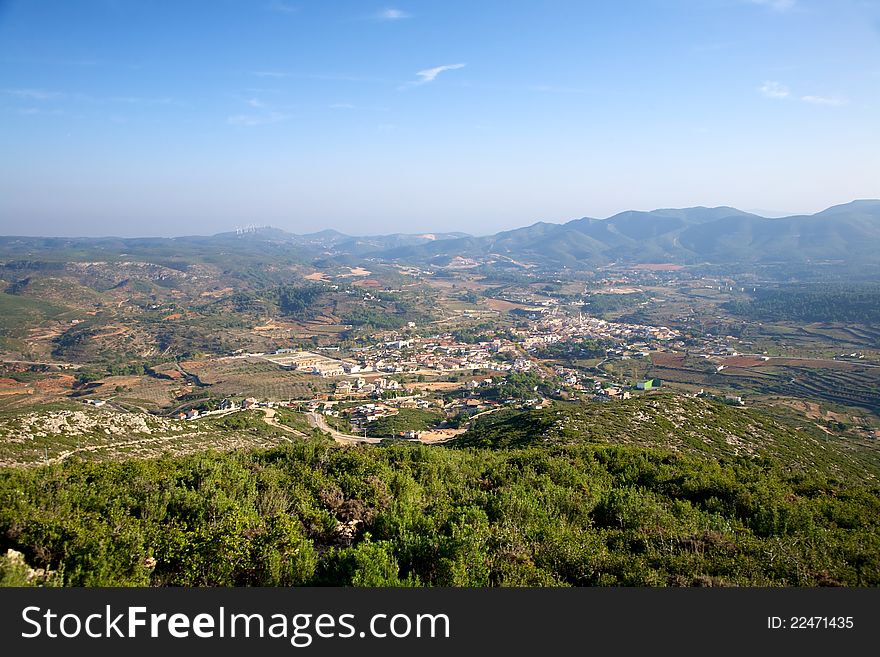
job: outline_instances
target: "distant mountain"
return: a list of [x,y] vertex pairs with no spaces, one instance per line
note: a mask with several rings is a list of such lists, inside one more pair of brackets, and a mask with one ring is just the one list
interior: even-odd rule
[[853,266],[880,264],[880,200],[858,200],[810,215],[769,218],[725,206],[622,212],[606,219],[582,218],[560,224],[544,222],[479,238],[462,233],[433,233],[350,236],[331,229],[300,235],[269,227],[244,229],[215,235],[168,238],[62,238],[0,237],[0,260],[48,259],[165,258],[162,262],[198,260],[223,263],[231,258],[248,258],[260,263],[279,258],[304,263],[317,259],[341,264],[358,262],[364,258],[445,266],[458,256],[484,262],[501,261],[509,264],[580,268],[615,263],[731,264],[736,263],[811,263],[842,260]]
[[484,259],[499,256],[524,263],[574,267],[598,265],[614,262],[649,263],[665,262],[682,264],[751,262],[756,263],[784,262],[801,263],[832,260],[866,261],[877,262],[880,258],[880,200],[862,200],[830,208],[814,215],[767,218],[730,207],[670,209],[660,209],[649,212],[627,211],[603,220],[584,218],[561,224],[539,223],[486,237],[437,240],[416,246],[395,248],[380,254],[390,259],[432,261],[438,264],[455,255]]
[[308,234],[293,234],[274,227],[250,227],[209,236],[153,237],[138,238],[96,237],[69,238],[0,236],[0,260],[39,259],[57,260],[138,258],[157,259],[164,258],[222,260],[231,257],[254,257],[266,260],[279,257],[304,263],[314,258],[330,256],[357,259],[367,254],[403,247],[410,247],[440,241],[449,241],[468,237],[465,233],[401,234],[355,237],[330,229]]
[[762,262],[806,262],[826,260],[855,260],[871,259],[876,263],[880,258],[880,200],[854,202],[833,207],[813,215],[803,215],[779,218],[743,217],[728,221],[718,221],[691,227],[681,233],[680,245],[696,254],[702,259],[717,262],[743,261]]
[[[266,227],[236,232],[229,232],[202,239],[228,240],[233,239],[250,242],[268,242],[285,243],[297,248],[322,251],[322,255],[359,256],[369,253],[403,247],[420,245],[438,241],[452,240],[469,237],[465,232],[408,234],[397,233],[385,235],[361,236],[351,236],[332,229],[326,229],[318,232],[305,234],[292,234],[276,228]],[[179,239],[194,239],[192,238],[175,238]]]

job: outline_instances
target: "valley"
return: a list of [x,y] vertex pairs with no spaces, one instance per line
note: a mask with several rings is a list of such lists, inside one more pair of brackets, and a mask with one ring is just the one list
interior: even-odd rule
[[[732,585],[878,584],[877,556],[833,556],[877,541],[875,508],[880,467],[880,292],[870,257],[861,264],[793,257],[783,264],[756,254],[751,262],[703,261],[718,251],[657,250],[579,253],[575,260],[532,238],[538,229],[547,241],[573,229],[692,245],[726,209],[623,214],[605,221],[531,227],[521,244],[508,233],[489,239],[450,235],[350,238],[328,231],[299,237],[268,228],[204,238],[101,240],[0,239],[0,488],[6,544],[46,572],[63,571],[64,584],[314,584],[563,585],[567,584]],[[83,478],[138,490],[124,503],[102,498],[108,512],[158,514],[167,521],[136,520],[129,528],[144,566],[127,566],[105,552],[106,574],[76,561],[107,529],[93,517],[87,539],[55,539],[31,523],[48,510],[36,496],[14,503],[14,493]],[[230,555],[199,543],[198,532],[232,537],[221,515],[201,510],[192,530],[183,528],[176,496],[189,495],[180,480],[164,481],[166,471],[197,478],[193,503],[204,506],[218,485],[252,536],[263,536],[280,569],[259,573],[244,565],[221,572],[208,563]],[[186,571],[171,545],[157,537],[168,531],[205,562],[198,574]],[[880,224],[880,205],[861,204],[842,220]],[[434,523],[437,545],[406,543],[419,523]],[[244,481],[260,482],[264,470],[297,480],[291,487],[263,483],[255,494]],[[511,522],[545,533],[549,523],[561,527],[557,539],[512,534]],[[763,560],[771,544],[792,550],[788,568]],[[463,548],[456,528],[466,516],[476,545]],[[51,530],[70,533],[74,515],[54,515]],[[705,490],[685,493],[690,477],[703,477]],[[367,563],[387,563],[386,575],[368,575]],[[217,467],[242,478],[240,486],[213,473]],[[761,220],[739,214],[737,219],[758,232]],[[605,483],[577,483],[587,470]],[[547,517],[528,510],[521,505],[546,505]],[[288,523],[285,536],[275,536],[275,522]],[[160,498],[140,497],[145,490],[162,490]],[[290,561],[294,542],[303,559]],[[817,544],[819,527],[831,537]]]

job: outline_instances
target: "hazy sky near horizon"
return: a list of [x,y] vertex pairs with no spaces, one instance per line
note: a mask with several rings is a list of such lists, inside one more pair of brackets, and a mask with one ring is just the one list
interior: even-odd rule
[[604,217],[626,209],[726,205],[777,213],[812,212],[857,198],[880,198],[880,0],[506,0],[464,0],[379,2],[344,0],[0,0],[0,235],[172,235],[217,233],[247,224],[270,225],[301,233],[330,228],[353,234],[456,231],[484,234],[541,221],[562,222],[583,216]]

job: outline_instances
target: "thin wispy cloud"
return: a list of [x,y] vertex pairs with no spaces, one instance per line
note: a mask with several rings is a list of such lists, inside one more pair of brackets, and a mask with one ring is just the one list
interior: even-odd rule
[[790,92],[789,88],[775,81],[765,81],[758,89],[761,94],[768,98],[777,99],[782,99],[790,97]]
[[0,89],[0,93],[23,100],[38,102],[67,101],[96,104],[117,103],[125,104],[168,105],[182,106],[186,103],[171,97],[114,96],[95,96],[83,93],[31,88]]
[[277,71],[267,70],[265,71],[253,71],[252,75],[263,78],[283,78],[288,77],[288,73],[281,71]]
[[273,124],[283,122],[293,117],[285,111],[289,108],[269,103],[261,99],[254,97],[240,99],[247,106],[248,110],[240,113],[231,115],[227,117],[227,123],[230,125],[250,127]]
[[394,21],[406,19],[412,17],[412,14],[395,8],[385,8],[376,13],[374,17],[376,20],[383,21]]
[[227,117],[227,123],[231,125],[250,127],[278,123],[287,120],[291,116],[275,111],[258,113],[234,115]]
[[531,85],[526,87],[527,92],[528,91],[539,93],[562,94],[577,94],[584,93],[583,89],[552,85]]
[[848,99],[837,97],[823,96],[811,94],[794,96],[788,87],[776,81],[766,81],[757,89],[764,97],[777,100],[790,99],[795,99],[808,104],[830,106],[842,106],[848,104]]
[[428,69],[423,70],[416,73],[419,79],[414,81],[409,82],[406,86],[419,86],[433,81],[443,72],[464,68],[467,64],[461,63],[456,64],[444,65]]
[[775,11],[782,12],[790,10],[796,6],[798,0],[746,0],[751,4],[763,6],[767,7]]
[[65,94],[61,92],[29,88],[19,88],[15,89],[4,89],[2,93],[18,98],[38,101],[55,100],[64,98]]
[[109,102],[129,104],[171,105],[181,106],[185,103],[170,97],[149,97],[127,96],[115,96],[105,99]]
[[386,107],[369,106],[357,105],[350,103],[334,103],[327,106],[331,109],[336,110],[351,110],[377,112],[386,112],[390,109]]
[[702,43],[693,45],[692,48],[694,52],[705,53],[717,52],[729,49],[735,46],[736,42],[716,42],[712,43]]
[[279,70],[261,70],[259,71],[251,71],[250,74],[256,77],[270,79],[277,79],[288,78],[327,81],[337,81],[390,84],[395,81],[390,79],[367,76],[347,74],[332,74],[291,72]]
[[458,64],[444,65],[417,72],[417,74],[421,79],[418,83],[426,83],[435,80],[440,73],[447,71],[461,69],[467,65],[463,63]]
[[392,81],[388,79],[368,76],[344,74],[304,74],[295,76],[296,77],[306,79],[326,81],[341,81],[348,82],[371,83],[379,83],[386,84]]
[[64,110],[56,109],[47,110],[43,108],[35,107],[29,107],[25,108],[17,109],[18,114],[26,116],[59,116],[65,114]]
[[269,4],[266,8],[272,11],[284,14],[295,14],[299,12],[299,7],[291,4],[279,1],[276,1]]
[[801,101],[815,105],[836,106],[842,106],[848,103],[846,99],[834,97],[827,97],[811,95],[806,95],[801,97]]

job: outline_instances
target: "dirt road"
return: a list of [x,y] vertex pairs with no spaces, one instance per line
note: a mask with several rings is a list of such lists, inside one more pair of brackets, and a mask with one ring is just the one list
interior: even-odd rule
[[370,438],[343,433],[336,430],[329,426],[324,418],[321,414],[314,412],[308,412],[306,417],[310,425],[319,429],[329,434],[337,443],[342,444],[370,443],[375,444],[382,441],[378,438]]
[[279,422],[275,418],[276,413],[274,409],[268,408],[262,408],[260,409],[264,414],[264,419],[265,423],[273,427],[298,436],[304,438],[308,438],[308,435],[298,430],[294,429]]

